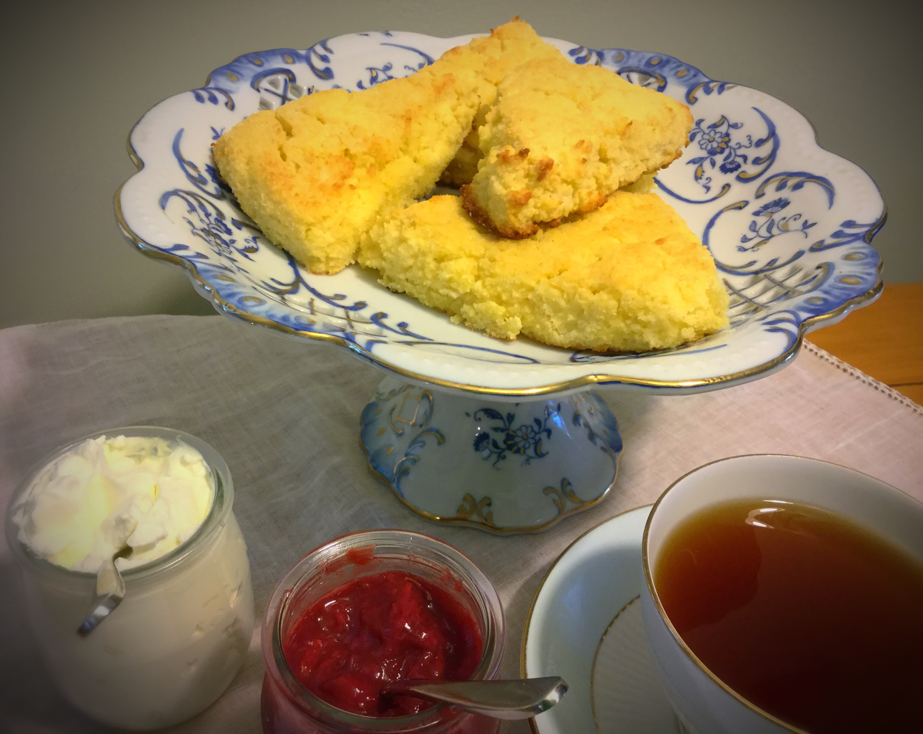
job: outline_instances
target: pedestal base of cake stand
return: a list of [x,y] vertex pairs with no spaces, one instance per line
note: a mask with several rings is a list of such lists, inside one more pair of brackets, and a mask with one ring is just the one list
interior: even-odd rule
[[386,377],[362,413],[361,442],[367,454],[370,470],[387,484],[402,503],[412,511],[435,522],[470,526],[498,534],[536,532],[600,502],[615,483],[622,444],[614,415],[600,397],[592,391],[513,402],[491,401],[488,397],[442,392]]

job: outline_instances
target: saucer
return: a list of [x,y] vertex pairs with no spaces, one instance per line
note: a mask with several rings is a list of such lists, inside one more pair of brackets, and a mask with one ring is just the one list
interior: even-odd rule
[[591,701],[596,729],[599,734],[615,734],[619,732],[634,734],[681,734],[682,729],[657,677],[643,621],[640,596],[636,596],[617,614],[599,642],[591,673]]
[[639,596],[643,580],[641,557],[642,536],[651,505],[622,513],[593,528],[571,544],[552,565],[539,588],[526,621],[520,667],[524,677],[562,676],[570,686],[567,695],[552,709],[529,721],[535,734],[592,734],[624,731],[657,734],[679,732],[679,727],[653,670],[643,633]]

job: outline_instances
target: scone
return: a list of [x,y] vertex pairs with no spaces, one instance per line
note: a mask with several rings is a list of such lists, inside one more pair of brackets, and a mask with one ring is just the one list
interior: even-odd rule
[[457,187],[471,182],[477,170],[478,164],[483,155],[479,147],[478,130],[485,122],[487,113],[495,100],[498,86],[513,67],[531,60],[552,58],[566,61],[562,53],[539,37],[529,24],[521,21],[516,17],[510,22],[492,30],[489,35],[476,38],[464,46],[449,50],[439,59],[449,71],[468,70],[478,78],[479,108],[471,127],[461,147],[440,178],[441,183]]
[[477,221],[507,237],[527,237],[543,226],[555,226],[565,217],[598,209],[610,194],[646,173],[656,171],[677,158],[687,144],[693,118],[686,106],[658,92],[634,85],[607,68],[575,65],[560,57],[534,60],[511,69],[499,87],[496,101],[479,130],[479,144],[484,157],[472,182],[461,190],[465,208]]
[[726,327],[728,299],[710,254],[671,207],[654,194],[619,192],[595,213],[524,240],[505,239],[473,222],[465,213],[457,196],[437,196],[381,218],[359,252],[359,263],[379,271],[382,284],[452,316],[452,320],[496,337],[510,340],[521,334],[551,345],[578,350],[609,351],[643,351],[675,347]]
[[428,192],[459,149],[479,106],[478,80],[462,67],[451,72],[439,61],[406,78],[390,80],[363,91],[350,93],[341,89],[322,91],[294,101],[274,110],[255,113],[226,132],[214,145],[215,164],[242,207],[272,242],[286,249],[312,273],[334,274],[354,261],[359,242],[383,210],[408,204]]

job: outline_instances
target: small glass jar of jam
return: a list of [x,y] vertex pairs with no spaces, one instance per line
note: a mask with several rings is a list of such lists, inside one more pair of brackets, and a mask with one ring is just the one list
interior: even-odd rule
[[394,734],[496,734],[500,721],[409,698],[379,696],[380,684],[397,679],[472,680],[496,679],[505,635],[500,598],[488,578],[464,554],[429,536],[406,531],[380,530],[349,534],[321,546],[302,558],[277,586],[267,606],[262,629],[262,648],[266,668],[261,705],[264,734],[363,734],[367,732]]

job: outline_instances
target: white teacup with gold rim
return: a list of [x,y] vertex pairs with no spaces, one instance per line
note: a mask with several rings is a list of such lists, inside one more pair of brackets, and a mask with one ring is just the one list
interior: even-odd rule
[[921,723],[913,702],[923,683],[923,625],[923,505],[897,489],[861,473],[834,464],[792,456],[756,455],[730,458],[705,465],[677,480],[657,501],[647,521],[641,546],[645,583],[642,587],[643,617],[657,673],[685,729],[692,734],[775,734],[779,732],[912,731]]

